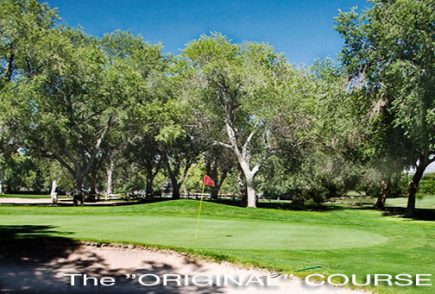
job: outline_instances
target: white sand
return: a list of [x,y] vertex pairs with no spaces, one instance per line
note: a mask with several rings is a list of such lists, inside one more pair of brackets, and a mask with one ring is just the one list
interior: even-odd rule
[[[215,293],[258,294],[274,293],[278,294],[331,293],[347,294],[368,293],[336,287],[326,286],[310,287],[298,278],[270,278],[270,286],[262,286],[258,283],[253,282],[244,287],[234,285],[226,286],[216,286],[216,277],[220,277],[222,285],[224,275],[239,279],[244,283],[252,276],[261,277],[271,273],[264,270],[241,268],[226,262],[220,264],[190,257],[173,251],[138,248],[132,246],[118,245],[99,247],[92,245],[80,245],[45,258],[38,258],[38,254],[32,253],[27,257],[25,253],[11,260],[0,260],[0,293],[163,293],[176,294],[197,293],[210,294]],[[71,287],[71,277],[64,274],[85,274],[89,277],[112,277],[116,282],[114,286],[93,286],[91,280],[87,281],[92,285],[82,286],[83,280],[82,276],[75,279],[75,285]],[[192,278],[200,274],[209,275],[209,279],[213,279],[213,286],[199,286],[192,283]],[[162,286],[164,275],[181,275],[180,281],[182,285],[178,287],[177,282],[168,282],[167,286]],[[156,286],[141,285],[138,281],[141,276],[148,275],[141,282],[150,285],[156,281],[150,274],[158,276],[161,280],[160,284]],[[136,275],[134,279],[127,279],[125,275]],[[185,275],[190,276],[187,280],[189,285],[185,286]],[[261,278],[263,284],[267,284],[267,278]],[[196,282],[201,283],[201,276]]]

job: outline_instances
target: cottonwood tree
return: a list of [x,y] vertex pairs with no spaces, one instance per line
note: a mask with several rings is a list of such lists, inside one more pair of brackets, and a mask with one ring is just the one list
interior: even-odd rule
[[281,54],[276,54],[270,45],[253,43],[235,44],[225,37],[216,33],[209,36],[203,36],[198,40],[192,42],[182,51],[178,65],[178,74],[184,76],[186,81],[183,87],[185,99],[200,109],[201,115],[207,117],[210,124],[216,124],[226,131],[226,141],[218,141],[219,137],[213,136],[206,138],[211,143],[216,144],[229,148],[233,151],[245,179],[247,192],[247,207],[256,207],[256,195],[254,179],[261,167],[267,159],[283,149],[294,150],[300,145],[303,136],[303,130],[309,126],[306,120],[307,111],[303,111],[301,106],[309,95],[307,91],[310,86],[311,82],[293,67],[289,65]]
[[130,138],[127,144],[126,154],[130,164],[134,164],[145,170],[146,178],[146,197],[152,197],[154,192],[153,185],[154,179],[161,170],[163,168],[164,162],[163,158],[161,154],[160,143],[155,138],[158,134],[157,132],[153,132],[141,130],[137,133],[140,135]]
[[156,71],[158,72],[147,78],[150,84],[147,89],[146,98],[142,95],[127,111],[127,115],[123,121],[123,128],[127,146],[125,154],[131,164],[135,165],[145,170],[146,178],[146,196],[153,196],[154,187],[153,189],[154,179],[165,166],[165,158],[163,150],[167,145],[169,138],[165,137],[159,137],[160,133],[165,131],[165,127],[168,123],[171,124],[172,119],[168,117],[168,112],[165,111],[165,105],[172,97],[172,93],[170,87],[166,81],[167,78],[162,76],[164,71]]
[[211,199],[217,199],[220,190],[224,182],[230,174],[236,167],[236,160],[233,153],[229,149],[219,145],[213,145],[204,152],[203,156],[205,169],[205,172],[213,181],[216,186],[210,187],[211,191]]
[[434,140],[435,136],[435,123],[434,116],[435,102],[433,98],[435,94],[435,57],[434,50],[435,6],[432,0],[397,0],[393,1],[381,0],[374,0],[372,8],[360,14],[353,10],[346,13],[340,13],[336,20],[336,29],[344,37],[345,45],[342,51],[342,61],[347,67],[351,77],[365,87],[367,95],[361,98],[371,102],[374,108],[384,108],[392,117],[391,123],[393,127],[403,130],[404,135],[411,143],[412,149],[408,153],[413,155],[416,171],[410,183],[407,208],[405,213],[405,217],[412,217],[415,213],[415,197],[419,182],[427,166],[435,160]]
[[167,100],[158,116],[158,120],[161,125],[159,133],[155,138],[159,142],[160,148],[160,154],[162,157],[165,169],[170,179],[172,190],[172,195],[174,199],[180,198],[180,189],[187,177],[190,167],[198,161],[201,154],[205,151],[206,145],[200,138],[198,130],[194,128],[194,117],[192,116],[191,107],[179,98],[180,89],[178,79],[170,78],[171,84],[170,89],[172,89],[169,95],[171,98]]
[[[211,178],[215,185],[209,188],[211,191],[211,199],[217,199],[220,190],[224,182],[232,171],[236,170],[238,164],[236,159],[232,150],[220,144],[212,144],[208,141],[201,140],[201,138],[214,138],[215,141],[223,142],[227,136],[225,129],[223,129],[221,124],[211,124],[208,116],[203,116],[201,108],[192,107],[190,110],[195,121],[194,124],[201,133],[197,135],[204,145],[205,150],[202,155],[202,161],[204,168],[204,172]],[[243,195],[247,195],[244,192],[245,188],[245,184],[242,184],[240,189]],[[246,200],[245,197],[242,199]]]
[[330,197],[334,192],[334,182],[340,187],[354,189],[356,184],[363,188],[368,186],[366,182],[370,178],[370,186],[374,184],[379,190],[373,188],[371,192],[376,192],[378,197],[375,208],[384,209],[386,199],[389,195],[393,175],[403,171],[412,156],[410,142],[404,137],[403,130],[393,126],[392,117],[385,107],[374,106],[368,99],[364,99],[367,95],[367,90],[361,81],[349,80],[346,68],[341,65],[333,65],[330,59],[316,61],[312,67],[324,92],[329,93],[316,103],[316,111],[320,127],[316,130],[321,143],[316,150],[323,155],[319,157],[321,164],[314,168],[313,172],[321,177],[320,181],[330,188]]
[[199,161],[199,157],[203,150],[201,142],[195,141],[191,137],[183,135],[178,137],[174,140],[168,142],[164,142],[162,148],[161,152],[166,170],[170,180],[172,189],[172,196],[175,200],[180,198],[180,190],[187,177],[189,170],[195,162]]
[[120,59],[129,64],[143,79],[145,86],[141,92],[136,95],[129,101],[128,106],[125,110],[125,115],[122,116],[120,126],[122,142],[125,146],[124,154],[131,164],[139,166],[145,170],[146,176],[146,192],[147,196],[153,196],[153,180],[161,169],[164,162],[161,152],[160,142],[156,139],[164,125],[164,120],[160,117],[164,108],[165,103],[170,99],[172,99],[171,88],[165,73],[169,60],[163,56],[161,45],[152,45],[141,38],[143,37],[133,35],[129,32],[118,31],[106,35],[102,38],[101,42],[110,59]]
[[20,104],[20,124],[26,137],[26,147],[34,152],[58,161],[71,173],[75,181],[75,204],[82,202],[82,186],[84,178],[90,170],[96,158],[101,152],[102,143],[106,140],[108,132],[112,129],[130,96],[140,92],[143,84],[142,79],[136,71],[121,61],[109,63],[97,40],[87,36],[80,30],[75,31],[68,28],[59,28],[46,38],[45,48],[47,55],[41,74],[31,79],[23,80],[16,89],[17,98],[24,102]]
[[42,47],[47,34],[57,23],[58,17],[56,12],[49,7],[46,3],[41,4],[36,0],[5,0],[0,2],[0,61],[0,89],[5,91],[4,87],[10,82],[15,81],[21,75],[30,76],[40,73],[43,65],[41,61],[46,55]]
[[4,192],[5,177],[7,162],[11,160],[11,155],[15,153],[20,146],[19,139],[22,137],[18,131],[15,111],[13,99],[13,90],[15,86],[15,82],[22,76],[30,77],[40,73],[42,64],[39,60],[44,54],[41,50],[42,41],[50,29],[56,25],[57,15],[55,11],[49,8],[47,4],[41,4],[34,0],[6,0],[0,2],[0,118],[0,194]]

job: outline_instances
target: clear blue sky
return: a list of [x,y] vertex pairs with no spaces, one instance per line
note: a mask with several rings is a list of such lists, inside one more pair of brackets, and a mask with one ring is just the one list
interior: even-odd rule
[[185,44],[197,38],[201,35],[216,31],[220,32],[236,42],[248,41],[265,42],[274,46],[277,52],[284,52],[291,63],[302,63],[311,64],[316,57],[322,58],[327,57],[335,58],[344,43],[338,33],[333,30],[334,18],[337,14],[339,8],[343,11],[349,11],[350,7],[357,6],[361,9],[369,7],[365,0],[289,0],[285,1],[277,0],[245,0],[241,1],[219,0],[208,1],[162,0],[40,0],[48,3],[53,8],[57,7],[59,14],[67,24],[73,27],[81,25],[88,34],[100,37],[104,34],[119,29],[142,35],[145,40],[154,43],[163,42],[165,53],[178,54]]

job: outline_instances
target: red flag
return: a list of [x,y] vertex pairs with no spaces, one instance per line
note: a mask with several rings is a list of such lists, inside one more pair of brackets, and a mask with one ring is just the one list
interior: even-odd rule
[[210,186],[215,187],[215,185],[211,178],[207,175],[205,175],[204,178],[204,185],[206,185]]

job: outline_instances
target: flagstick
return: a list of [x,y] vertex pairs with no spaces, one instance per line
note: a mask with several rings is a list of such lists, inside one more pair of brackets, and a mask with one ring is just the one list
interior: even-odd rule
[[202,190],[200,202],[198,214],[196,230],[195,235],[195,240],[197,240],[197,236],[199,225],[201,210],[202,206],[203,196],[205,185],[205,181],[203,181],[203,185]]

